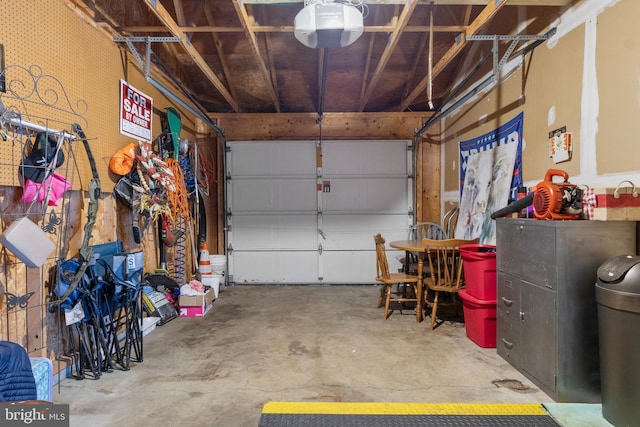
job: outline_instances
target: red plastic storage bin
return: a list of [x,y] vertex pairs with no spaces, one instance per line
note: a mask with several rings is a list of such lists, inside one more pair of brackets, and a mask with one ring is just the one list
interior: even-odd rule
[[468,245],[461,245],[459,248],[463,263],[466,290],[470,295],[482,300],[496,300],[496,246],[483,244],[470,244]]
[[473,297],[465,289],[461,289],[458,293],[463,303],[463,310],[466,333],[467,337],[481,347],[486,348],[496,348],[496,300],[483,300]]

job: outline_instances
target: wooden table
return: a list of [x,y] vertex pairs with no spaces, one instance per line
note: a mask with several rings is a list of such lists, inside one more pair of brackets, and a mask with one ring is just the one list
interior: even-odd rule
[[423,265],[424,255],[427,251],[427,247],[423,245],[421,240],[401,240],[399,241],[394,241],[389,243],[389,246],[393,248],[416,253],[418,254],[418,270],[417,275],[421,278],[418,284],[416,297],[417,301],[416,306],[416,321],[420,322],[424,319],[423,306],[424,308],[423,293],[423,282],[422,278],[423,272]]

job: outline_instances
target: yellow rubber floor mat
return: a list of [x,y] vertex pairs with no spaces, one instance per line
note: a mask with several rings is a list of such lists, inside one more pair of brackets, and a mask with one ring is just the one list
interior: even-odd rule
[[264,405],[260,421],[259,427],[303,426],[308,427],[348,427],[352,426],[373,427],[393,427],[397,426],[468,427],[519,427],[559,427],[540,404],[497,404],[443,403],[381,403],[359,402],[270,402]]

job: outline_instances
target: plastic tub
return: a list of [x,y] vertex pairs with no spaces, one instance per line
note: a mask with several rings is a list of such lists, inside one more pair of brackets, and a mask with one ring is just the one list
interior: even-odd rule
[[226,255],[210,255],[209,258],[210,258],[211,270],[214,274],[221,274],[225,272],[226,268]]
[[463,303],[463,309],[466,333],[467,337],[481,347],[486,348],[496,348],[496,300],[483,300],[473,297],[465,289],[461,289],[458,293]]
[[484,300],[496,300],[496,246],[483,244],[470,244],[468,245],[461,245],[459,248],[463,263],[466,292],[477,299]]

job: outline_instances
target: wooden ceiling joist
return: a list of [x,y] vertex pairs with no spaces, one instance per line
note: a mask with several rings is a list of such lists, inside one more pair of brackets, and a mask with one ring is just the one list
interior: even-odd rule
[[173,3],[176,14],[176,19],[178,24],[183,28],[186,24],[186,18],[184,12],[184,8],[182,2],[182,0],[173,0]]
[[[225,55],[222,48],[222,43],[218,34],[214,32],[211,36],[213,42],[219,59],[221,64],[223,74],[228,87],[234,99],[238,98],[233,79],[231,77],[232,73],[231,72]],[[205,0],[206,6],[204,9],[205,17],[208,24],[213,26],[215,21],[210,5],[211,0]]]
[[[433,68],[432,77],[434,79],[438,76],[457,54],[461,52],[467,42],[466,36],[476,34],[507,2],[507,0],[491,0],[477,17],[468,27],[466,33],[461,33],[460,38],[440,59]],[[400,106],[400,111],[404,111],[416,98],[424,92],[429,82],[428,76],[425,76],[408,97],[403,100]]]
[[166,27],[169,32],[176,37],[179,37],[181,45],[199,68],[216,88],[219,92],[230,105],[234,111],[238,111],[239,107],[237,101],[231,95],[227,89],[207,63],[189,41],[188,35],[183,31],[180,28],[167,11],[160,3],[153,0],[142,0],[154,14]]
[[[332,49],[330,57],[314,49],[302,49],[294,36],[294,15],[305,6],[302,0],[143,0],[145,10],[139,11],[138,3],[125,0],[66,0],[78,14],[100,29],[111,29],[116,37],[175,37],[174,42],[165,44],[162,55],[168,59],[168,68],[208,111],[241,113],[250,111],[255,113],[332,112],[432,111],[448,102],[447,97],[476,60],[465,56],[479,53],[466,44],[479,34],[516,34],[527,37],[537,36],[547,30],[546,26],[582,0],[356,0],[347,2],[363,10],[365,25],[359,41],[344,49]],[[429,67],[423,67],[427,50],[429,54]],[[428,12],[436,8],[439,12],[431,17]],[[526,21],[516,22],[526,16]]]
[[[363,98],[367,87],[368,78],[371,66],[372,59],[376,34],[372,33],[370,37],[367,53],[365,65],[363,72],[363,77],[361,87],[360,96],[359,100]],[[376,8],[373,23],[378,22],[379,18],[379,10],[381,9]]]
[[375,87],[380,79],[381,75],[398,43],[402,33],[414,11],[417,6],[417,1],[408,1],[403,8],[394,30],[390,36],[388,42],[372,76],[366,91],[359,104],[359,112],[363,111],[372,94]]
[[233,4],[235,8],[243,28],[260,69],[260,71],[267,83],[269,90],[269,94],[277,112],[280,112],[280,103],[279,98],[272,83],[273,80],[269,71],[260,53],[256,34],[252,29],[252,23],[243,4],[241,4],[241,0],[233,0]]

